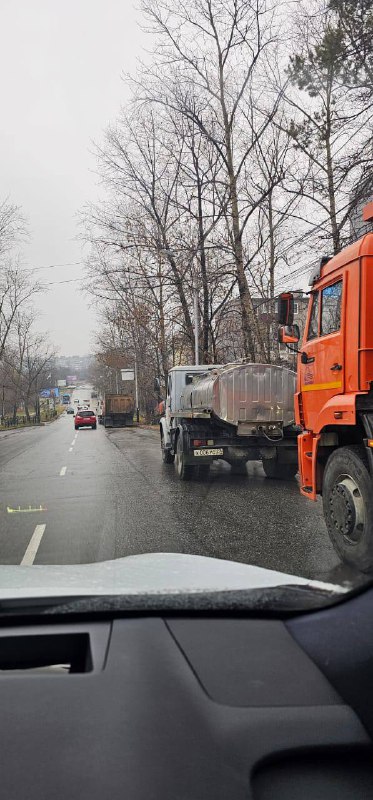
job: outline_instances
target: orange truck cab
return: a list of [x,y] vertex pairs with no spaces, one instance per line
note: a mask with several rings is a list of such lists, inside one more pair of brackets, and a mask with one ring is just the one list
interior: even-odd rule
[[[373,232],[368,234],[330,259],[324,258],[310,279],[311,291],[306,324],[302,343],[298,351],[297,388],[295,399],[296,422],[304,429],[298,438],[298,452],[301,493],[314,501],[318,494],[322,495],[324,515],[329,535],[341,559],[365,571],[373,570]],[[299,333],[292,320],[292,294],[282,294],[279,305],[280,340],[289,345],[298,341]],[[365,210],[364,219],[373,219],[373,202]]]

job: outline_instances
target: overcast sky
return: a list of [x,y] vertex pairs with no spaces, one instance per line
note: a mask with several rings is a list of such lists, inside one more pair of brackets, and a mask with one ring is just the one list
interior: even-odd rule
[[[0,170],[0,198],[7,197],[21,207],[29,223],[30,239],[23,248],[25,264],[36,267],[82,261],[82,247],[76,239],[78,229],[76,214],[86,201],[94,200],[99,194],[92,151],[92,140],[99,141],[107,124],[115,118],[128,93],[120,74],[136,69],[136,60],[149,43],[139,28],[139,14],[130,0],[0,0],[0,71],[1,77]],[[96,323],[94,311],[89,308],[89,300],[79,291],[79,282],[50,286],[47,294],[37,300],[38,328],[50,331],[51,339],[63,354],[84,354],[92,348]],[[83,280],[82,264],[73,266],[42,270],[36,274],[45,281],[60,281],[81,276]]]

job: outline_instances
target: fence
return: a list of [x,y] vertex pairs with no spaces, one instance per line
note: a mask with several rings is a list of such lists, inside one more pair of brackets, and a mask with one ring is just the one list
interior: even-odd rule
[[57,411],[51,410],[42,414],[41,420],[38,415],[31,415],[28,420],[26,416],[6,417],[0,417],[0,427],[5,428],[11,428],[20,426],[31,425],[35,425],[40,424],[41,421],[46,421],[54,419],[57,415]]

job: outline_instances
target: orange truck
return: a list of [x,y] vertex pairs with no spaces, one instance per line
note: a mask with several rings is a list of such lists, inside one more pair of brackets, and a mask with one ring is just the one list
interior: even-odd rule
[[[301,493],[312,500],[322,495],[324,516],[331,541],[342,560],[365,572],[373,569],[373,233],[367,233],[358,241],[331,258],[323,258],[310,279],[311,292],[306,323],[301,348],[294,351],[298,353],[297,388],[295,396],[295,422],[304,429],[298,438],[298,453]],[[278,310],[280,340],[294,350],[299,340],[299,327],[293,324],[293,298],[291,292],[280,295]],[[373,220],[373,202],[364,208],[363,220]]]

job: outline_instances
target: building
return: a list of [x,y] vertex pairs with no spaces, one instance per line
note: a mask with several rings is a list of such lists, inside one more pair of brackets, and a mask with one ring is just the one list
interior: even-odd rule
[[363,219],[363,209],[366,204],[373,201],[373,179],[370,175],[364,187],[359,186],[359,191],[356,190],[352,195],[351,202],[355,201],[354,207],[351,209],[350,216],[350,229],[351,241],[355,241],[360,238],[365,234],[373,231],[373,221],[365,222]]
[[[245,357],[243,342],[241,316],[241,308],[239,299],[235,298],[224,306],[216,320],[215,339],[215,349],[216,355],[215,360],[219,363],[227,363],[240,360]],[[278,342],[277,300],[258,298],[253,298],[253,304],[258,318],[267,355],[267,360],[272,363],[285,363],[294,368],[294,358],[287,347]],[[308,296],[301,291],[294,292],[294,323],[298,324],[302,336],[306,320],[308,304]]]
[[81,356],[75,355],[70,356],[57,356],[55,360],[53,372],[56,380],[66,380],[68,375],[76,375],[78,380],[85,380],[89,377],[89,373],[94,359],[91,355],[85,355]]

